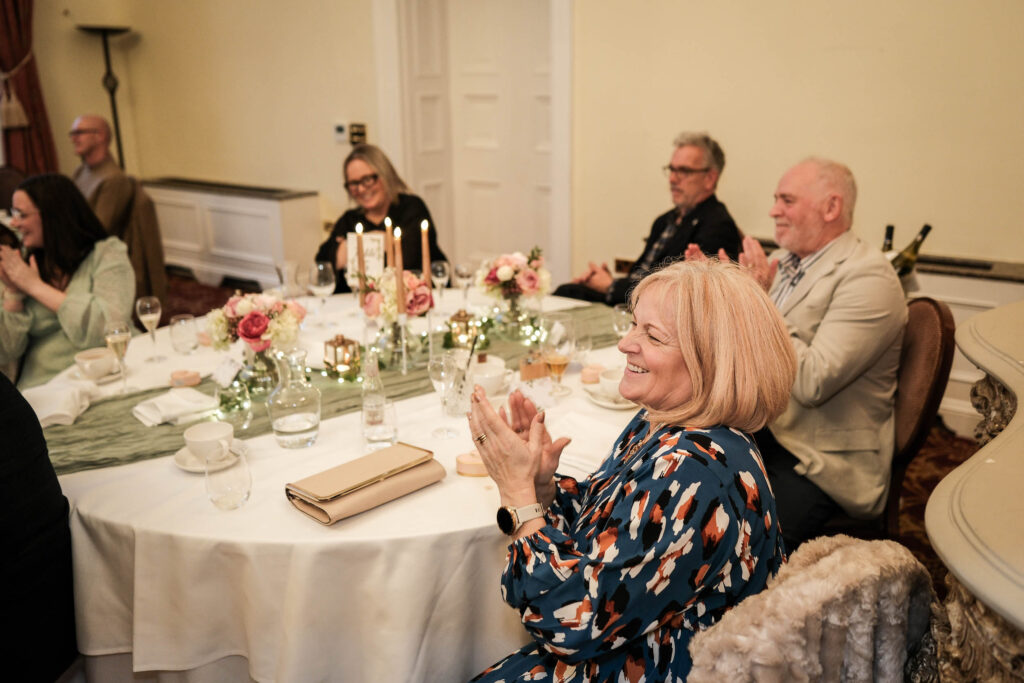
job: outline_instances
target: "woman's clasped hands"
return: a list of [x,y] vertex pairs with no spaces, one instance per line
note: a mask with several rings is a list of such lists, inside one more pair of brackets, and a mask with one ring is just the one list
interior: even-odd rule
[[553,478],[562,452],[571,439],[563,437],[553,441],[545,425],[545,414],[517,389],[508,397],[508,412],[502,407],[496,412],[488,400],[482,387],[476,386],[472,395],[468,417],[471,434],[488,473],[497,485],[503,504],[516,506],[539,502],[546,506],[554,499],[555,491]]
[[17,249],[4,245],[0,245],[0,280],[8,290],[17,293],[25,293],[34,281],[40,280],[39,270],[34,256],[30,256],[29,261],[26,263],[21,254]]

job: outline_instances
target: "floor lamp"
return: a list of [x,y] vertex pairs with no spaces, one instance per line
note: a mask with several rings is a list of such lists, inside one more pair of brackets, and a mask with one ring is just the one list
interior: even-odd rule
[[117,154],[120,167],[124,169],[124,159],[115,93],[119,83],[112,69],[108,41],[108,36],[124,34],[130,31],[129,27],[122,26],[78,25],[78,29],[91,34],[101,36],[104,51],[105,71],[102,81],[103,86],[107,91],[109,96],[114,130],[117,148]]

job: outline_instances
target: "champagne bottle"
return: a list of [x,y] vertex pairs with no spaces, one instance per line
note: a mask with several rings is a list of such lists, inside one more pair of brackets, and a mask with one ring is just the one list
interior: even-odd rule
[[883,253],[886,253],[892,250],[893,237],[894,231],[894,226],[890,224],[885,226],[885,233],[882,248]]
[[898,275],[902,277],[910,273],[915,267],[921,245],[931,230],[931,225],[925,224],[911,243],[898,253],[894,257],[891,262]]

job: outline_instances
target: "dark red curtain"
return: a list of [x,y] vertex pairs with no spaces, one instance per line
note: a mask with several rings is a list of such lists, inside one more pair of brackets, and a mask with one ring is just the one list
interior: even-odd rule
[[[35,58],[30,58],[7,83],[24,107],[29,123],[28,127],[4,130],[4,151],[7,165],[15,167],[27,175],[58,171],[54,142],[44,103]],[[32,30],[33,0],[0,0],[0,71],[9,72],[19,65],[32,49]]]

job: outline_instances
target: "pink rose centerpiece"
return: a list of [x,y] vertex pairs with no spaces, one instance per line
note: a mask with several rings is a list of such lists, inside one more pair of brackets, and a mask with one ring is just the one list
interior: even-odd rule
[[477,285],[483,288],[486,293],[497,298],[517,301],[521,297],[536,297],[544,295],[550,288],[551,275],[545,267],[541,249],[535,246],[528,255],[517,252],[502,255],[490,261],[484,262],[477,273]]
[[[394,271],[390,270],[377,278],[367,278],[363,311],[369,318],[380,319],[391,324],[396,321],[398,316],[397,293]],[[409,271],[403,271],[403,283],[405,291],[406,313],[408,317],[417,317],[425,315],[433,305],[432,294],[427,282],[418,278]]]
[[300,324],[306,315],[305,309],[295,300],[284,301],[277,297],[266,294],[247,294],[235,293],[222,308],[211,311],[206,317],[214,349],[225,349],[240,338],[246,345],[246,364],[239,373],[239,379],[245,383],[253,399],[264,399],[276,384],[275,362],[266,354],[272,346],[286,347],[296,340]]
[[484,262],[477,272],[476,284],[488,294],[504,302],[508,311],[499,312],[495,319],[508,336],[517,338],[522,334],[529,317],[520,308],[520,301],[522,297],[538,298],[550,291],[551,279],[550,273],[544,266],[544,260],[541,249],[535,245],[528,255],[518,252],[502,255],[492,260]]
[[285,346],[293,342],[297,336],[300,325],[307,311],[295,300],[283,301],[278,297],[266,294],[245,294],[235,293],[222,308],[211,311],[207,317],[210,334],[214,348],[225,349],[237,339],[242,339],[253,352],[263,352],[273,344]]

